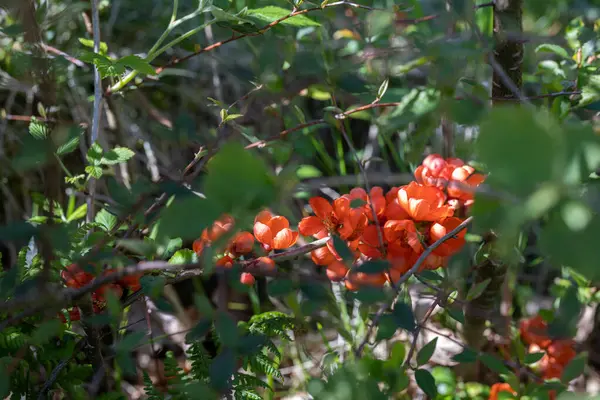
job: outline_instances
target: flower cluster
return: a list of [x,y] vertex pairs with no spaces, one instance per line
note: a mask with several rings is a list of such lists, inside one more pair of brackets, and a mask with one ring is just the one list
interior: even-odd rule
[[[110,283],[102,286],[92,293],[93,313],[100,313],[106,306],[107,293],[111,292],[119,299],[125,290],[132,292],[142,289],[140,283],[141,274],[135,275],[129,275],[122,278],[115,283]],[[71,264],[65,268],[61,273],[61,277],[68,288],[79,288],[91,282],[96,276],[82,269],[76,264]],[[80,320],[81,316],[81,312],[78,307],[74,307],[68,310],[70,322]],[[107,275],[116,271],[113,269],[107,269],[103,271],[103,275]],[[63,313],[59,313],[61,320],[66,323],[66,319]]]
[[474,200],[474,195],[473,190],[485,180],[485,176],[475,172],[474,168],[464,163],[461,159],[455,158],[444,158],[437,154],[433,154],[426,157],[421,164],[415,171],[415,178],[417,182],[429,186],[434,186],[444,190],[448,198],[447,202],[460,214],[464,214],[472,204]]
[[[232,239],[228,242],[216,261],[215,266],[222,268],[231,268],[235,262],[255,254],[254,245],[257,241],[266,255],[273,250],[284,250],[294,245],[298,238],[298,232],[291,229],[289,222],[285,217],[274,215],[269,210],[264,210],[257,215],[254,222],[253,233],[245,231],[240,231],[234,234]],[[224,234],[232,232],[234,228],[234,219],[228,215],[224,215],[209,228],[204,230],[200,238],[193,242],[193,251],[200,256],[205,248],[218,241]],[[252,261],[253,266],[263,271],[275,269],[275,262],[267,256],[261,256]],[[255,277],[249,272],[243,272],[240,277],[241,283],[252,286],[255,282]]]
[[[429,245],[439,240],[462,223],[463,219],[456,215],[458,210],[463,210],[473,202],[473,193],[460,186],[451,186],[455,180],[474,187],[482,183],[485,177],[477,173],[460,159],[443,159],[438,154],[427,157],[415,172],[416,181],[401,187],[394,187],[385,193],[381,187],[373,187],[369,193],[358,187],[332,202],[320,197],[313,197],[309,201],[314,214],[301,220],[298,227],[301,234],[319,239],[329,236],[336,235],[346,242],[354,256],[353,265],[358,265],[369,260],[388,260],[389,270],[371,274],[355,271],[344,263],[330,239],[326,247],[312,251],[312,259],[318,265],[326,267],[328,277],[335,282],[344,280],[348,289],[355,290],[362,285],[381,286],[388,281],[397,282],[404,273],[408,271]],[[461,250],[465,242],[463,230],[436,248],[423,262],[421,269],[435,269],[446,265],[449,257]]]
[[576,355],[573,341],[568,339],[553,340],[547,336],[547,323],[539,316],[534,317],[521,321],[519,329],[521,338],[529,347],[529,353],[537,353],[542,352],[545,354],[539,362],[539,368],[544,379],[560,378],[565,367]]

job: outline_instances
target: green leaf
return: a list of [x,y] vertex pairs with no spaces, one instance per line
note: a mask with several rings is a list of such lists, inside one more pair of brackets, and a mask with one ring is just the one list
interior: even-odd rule
[[460,353],[453,356],[452,359],[453,361],[461,363],[471,363],[476,361],[477,359],[477,353],[472,350],[468,348],[464,348],[463,352]]
[[31,343],[38,346],[41,346],[49,342],[53,338],[57,336],[64,330],[64,326],[59,319],[54,319],[41,323],[38,327],[33,333],[31,337]]
[[600,269],[596,268],[597,261],[600,257],[600,247],[595,239],[600,229],[600,217],[594,213],[589,219],[567,202],[563,207],[552,212],[547,223],[543,226],[540,238],[540,246],[544,254],[548,254],[554,265],[568,265],[588,279],[595,280],[600,277]]
[[[275,6],[268,6],[260,8],[248,10],[247,15],[258,19],[267,23],[271,23],[288,16],[291,14],[291,10],[287,10],[283,8]],[[287,25],[297,27],[307,27],[312,26],[316,27],[321,26],[321,24],[308,18],[304,15],[296,15],[296,16],[283,20],[279,23],[282,25]]]
[[490,354],[485,353],[480,355],[480,361],[491,370],[500,374],[507,374],[511,372],[504,364],[500,359]]
[[536,53],[541,52],[548,52],[553,53],[562,57],[566,59],[571,59],[566,49],[558,45],[552,44],[540,44],[535,50]]
[[227,114],[225,118],[222,119],[222,122],[226,122],[231,121],[237,119],[244,116],[242,115],[244,114]]
[[371,260],[365,262],[356,269],[357,271],[362,272],[369,274],[373,274],[383,272],[388,270],[390,265],[388,261],[384,260]]
[[381,99],[385,94],[388,88],[389,84],[389,79],[386,79],[380,86],[377,93],[377,99]]
[[101,146],[96,142],[94,142],[90,147],[86,155],[86,158],[89,163],[93,165],[99,165],[102,158],[103,152],[103,150]]
[[421,366],[427,363],[430,359],[434,353],[436,348],[437,342],[437,338],[434,338],[433,340],[428,343],[418,352],[417,357],[417,366]]
[[60,156],[68,154],[74,151],[79,145],[81,136],[85,131],[78,127],[72,127],[68,130],[68,134],[63,143],[57,147],[56,154]]
[[489,278],[483,281],[473,285],[469,290],[467,294],[467,301],[470,301],[475,299],[479,297],[484,291],[487,287],[491,281],[491,279]]
[[212,386],[218,390],[222,390],[227,389],[229,383],[236,368],[236,359],[234,353],[229,349],[225,349],[214,358],[210,366],[210,377]]
[[221,214],[220,207],[213,202],[194,195],[189,195],[185,196],[177,196],[173,202],[161,212],[160,224],[158,228],[158,239],[181,237],[183,240],[199,238],[204,229],[211,225]]
[[343,260],[348,261],[353,259],[353,255],[346,242],[339,237],[334,235],[332,238],[335,251],[336,251]]
[[[83,45],[89,48],[93,49],[94,47],[94,42],[92,39],[78,38],[79,42]],[[99,50],[101,54],[106,54],[108,50],[107,45],[105,42],[100,42]]]
[[141,291],[147,296],[152,298],[156,298],[160,296],[164,291],[164,287],[166,283],[166,278],[162,276],[143,275],[140,279]]
[[103,171],[101,167],[97,166],[90,165],[85,167],[85,172],[94,178],[98,179],[103,176]]
[[117,246],[122,247],[136,254],[146,256],[150,256],[156,253],[157,248],[155,244],[147,240],[133,239],[122,239],[117,241]]
[[115,226],[117,222],[117,217],[109,212],[105,209],[101,209],[96,215],[95,218],[95,222],[101,226],[103,230],[107,231],[111,231]]
[[[483,122],[475,146],[481,162],[485,164],[490,174],[486,182],[493,186],[499,186],[509,189],[518,195],[528,195],[541,183],[552,180],[556,175],[556,171],[561,171],[563,167],[561,154],[564,149],[564,136],[548,113],[536,112],[524,107],[504,106],[495,108]],[[511,162],[506,162],[508,156]]]
[[415,372],[415,378],[418,385],[423,391],[425,394],[431,398],[436,398],[437,394],[437,387],[434,378],[430,372],[424,369],[417,369]]
[[84,203],[75,210],[74,210],[72,214],[68,216],[67,221],[67,222],[71,222],[85,217],[87,213],[87,205],[88,204]]
[[538,352],[534,353],[529,353],[525,355],[523,362],[526,364],[534,364],[543,358],[543,357],[545,353],[543,352]]
[[29,126],[29,132],[34,138],[39,140],[46,139],[48,135],[48,128],[43,122],[39,121],[34,117],[32,117]]
[[135,152],[125,147],[116,147],[111,150],[105,153],[100,162],[106,165],[112,165],[128,161],[130,159],[135,155]]
[[188,264],[193,263],[198,261],[197,255],[193,251],[189,249],[181,249],[176,252],[169,260],[169,264]]
[[146,336],[146,331],[139,331],[137,332],[133,332],[124,336],[122,340],[115,344],[115,348],[117,353],[128,353],[132,351]]
[[463,310],[459,308],[448,307],[446,310],[449,316],[455,320],[462,324],[465,324],[465,316]]
[[120,64],[131,69],[147,75],[155,75],[156,73],[155,69],[150,65],[148,61],[138,56],[134,55],[130,55],[122,58],[116,62]]
[[302,165],[297,169],[296,174],[299,179],[307,179],[321,177],[322,173],[319,169],[314,166],[310,165]]
[[397,302],[394,307],[392,314],[396,320],[398,327],[409,331],[413,332],[416,327],[415,317],[412,309],[410,305],[404,302]]
[[587,353],[582,353],[571,360],[565,367],[561,376],[561,380],[563,383],[567,383],[583,374],[586,365]]
[[221,151],[214,156],[208,163],[207,167],[208,171],[205,181],[205,195],[216,205],[220,208],[222,213],[237,210],[255,211],[269,204],[275,197],[275,189],[274,180],[262,159],[254,156],[251,151],[245,150],[241,143],[231,142],[222,147]]

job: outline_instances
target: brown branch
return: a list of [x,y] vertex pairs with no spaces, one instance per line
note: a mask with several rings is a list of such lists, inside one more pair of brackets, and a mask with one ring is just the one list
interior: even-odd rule
[[[18,298],[0,303],[0,312],[8,312],[28,306],[32,307],[5,321],[0,324],[0,331],[9,326],[40,311],[54,308],[59,309],[80,299],[103,286],[117,281],[125,276],[156,271],[178,270],[183,271],[193,270],[202,271],[204,267],[203,263],[170,264],[166,261],[147,261],[128,266],[118,271],[96,278],[86,285],[76,289],[68,288],[53,294],[53,296],[40,298],[32,305],[33,300],[29,298]],[[326,245],[331,238],[327,237],[287,251],[269,256],[275,261],[282,261],[296,258]],[[260,267],[257,263],[257,259],[240,262],[241,270],[259,276],[284,277],[288,275],[274,270]]]
[[412,275],[416,273],[427,257],[438,247],[446,241],[452,238],[457,234],[468,226],[472,221],[474,217],[469,217],[454,229],[432,244],[423,252],[412,267],[398,280],[394,298],[391,304],[384,303],[378,310],[372,320],[372,322],[367,331],[363,340],[357,348],[355,352],[356,357],[360,357],[374,330],[378,325],[379,321],[387,309],[395,304],[399,297],[402,283],[406,282]]

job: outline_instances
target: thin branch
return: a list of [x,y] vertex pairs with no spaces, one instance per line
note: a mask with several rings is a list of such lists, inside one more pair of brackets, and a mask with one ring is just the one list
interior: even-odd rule
[[[0,326],[0,331],[6,327],[33,315],[42,310],[46,310],[52,307],[61,308],[78,300],[105,285],[117,281],[125,276],[160,270],[164,271],[171,270],[197,270],[202,271],[204,267],[203,263],[170,264],[166,261],[147,261],[125,267],[118,271],[96,278],[88,284],[76,289],[68,288],[54,294],[53,298],[41,298],[32,305],[33,300],[29,298],[17,298],[0,304],[0,312],[10,311],[31,305],[31,308],[3,322]],[[331,238],[327,237],[287,251],[269,256],[275,261],[283,261],[293,259],[324,246]],[[262,269],[257,263],[257,259],[240,262],[242,270],[261,276],[286,276],[271,269]]]
[[[99,133],[102,104],[102,86],[101,75],[98,66],[94,64],[94,99],[91,130],[90,145],[92,145],[97,141]],[[97,0],[91,0],[91,9],[93,34],[94,50],[95,54],[100,52],[100,26]],[[89,189],[90,195],[87,202],[87,216],[86,218],[88,223],[92,221],[94,217],[94,210],[95,208],[94,197],[96,189],[96,182],[95,178],[91,178],[89,182]]]
[[418,338],[423,327],[427,321],[431,316],[436,307],[442,303],[442,297],[443,293],[440,292],[436,298],[436,299],[429,308],[424,316],[423,320],[417,325],[413,334],[413,340],[410,347],[406,358],[404,362],[404,367],[409,365],[415,350],[417,346]]
[[384,313],[389,307],[394,305],[399,297],[400,291],[402,287],[401,285],[405,282],[414,274],[415,274],[426,259],[434,250],[446,241],[452,238],[457,234],[468,226],[472,221],[474,217],[469,217],[454,229],[432,244],[423,252],[412,267],[398,280],[394,298],[391,305],[384,303],[379,309],[373,318],[366,334],[363,340],[358,347],[355,352],[356,357],[360,357],[374,330],[377,327],[380,320]]

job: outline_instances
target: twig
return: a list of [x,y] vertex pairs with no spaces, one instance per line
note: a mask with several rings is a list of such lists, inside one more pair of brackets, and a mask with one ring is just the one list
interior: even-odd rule
[[355,352],[356,357],[360,357],[364,348],[368,342],[373,331],[378,325],[379,321],[387,309],[395,304],[399,296],[402,283],[406,282],[420,267],[429,255],[438,247],[446,241],[452,238],[457,234],[468,226],[472,221],[474,217],[469,217],[454,229],[432,244],[423,252],[412,267],[398,280],[394,298],[391,305],[384,303],[379,309],[373,318],[365,337],[358,347]]
[[[18,298],[0,304],[0,311],[11,311],[28,305],[32,307],[1,323],[0,330],[30,316],[34,315],[41,310],[47,309],[53,306],[62,308],[65,304],[69,304],[80,299],[104,285],[117,281],[125,276],[160,270],[203,270],[203,263],[170,264],[166,261],[147,261],[125,267],[121,270],[96,278],[88,284],[76,289],[67,288],[55,294],[53,298],[41,298],[32,306],[32,298]],[[287,251],[269,256],[276,261],[282,261],[292,259],[324,246],[332,239],[327,237]],[[246,261],[240,263],[242,269],[256,275],[267,276],[280,276],[277,272],[270,269],[262,270],[255,259]]]
[[46,44],[42,44],[43,47],[46,52],[55,54],[61,56],[73,64],[78,67],[83,68],[87,66],[84,62],[60,50]]
[[[94,98],[91,130],[90,145],[92,145],[98,140],[102,105],[102,86],[101,75],[98,66],[94,64]],[[91,0],[91,9],[93,34],[94,50],[95,54],[100,52],[100,26],[97,0]],[[87,215],[86,219],[89,224],[94,219],[94,210],[95,208],[94,197],[96,189],[96,180],[92,177],[89,182],[89,191],[90,195],[87,202]]]
[[83,346],[86,340],[80,340],[77,344],[74,350],[70,356],[65,358],[59,362],[59,364],[55,367],[50,376],[39,393],[38,400],[42,400],[46,398],[45,394],[52,386],[56,381],[61,371],[68,365],[70,361],[77,353]]
[[443,293],[439,293],[435,300],[429,308],[424,316],[423,320],[417,325],[413,334],[413,340],[410,348],[404,363],[404,366],[410,365],[411,360],[415,350],[416,350],[418,338],[421,330],[427,321],[431,316],[436,307],[442,303],[442,297]]

